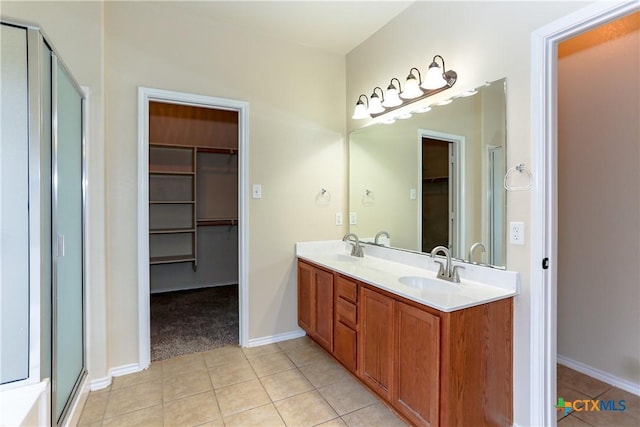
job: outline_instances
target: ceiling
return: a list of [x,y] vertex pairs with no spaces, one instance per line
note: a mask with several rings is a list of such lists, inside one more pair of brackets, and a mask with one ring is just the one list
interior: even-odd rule
[[193,3],[199,12],[216,21],[248,29],[277,38],[295,42],[301,45],[310,46],[338,54],[346,54],[364,41],[393,18],[413,3],[413,1],[364,1],[206,1]]

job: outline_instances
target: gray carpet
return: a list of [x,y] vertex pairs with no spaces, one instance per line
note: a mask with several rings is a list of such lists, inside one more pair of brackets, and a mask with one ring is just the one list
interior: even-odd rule
[[204,351],[227,345],[239,344],[238,303],[238,285],[224,286],[158,294],[152,294],[150,310],[151,322],[151,361],[163,360],[180,355]]

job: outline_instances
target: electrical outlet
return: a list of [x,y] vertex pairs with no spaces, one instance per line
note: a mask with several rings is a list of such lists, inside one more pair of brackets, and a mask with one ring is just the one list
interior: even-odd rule
[[525,241],[525,227],[524,222],[510,222],[510,243],[518,245],[524,245]]
[[355,212],[350,212],[349,215],[349,224],[352,225],[356,225],[357,223],[357,213]]
[[410,189],[410,200],[416,200],[417,198],[417,193],[416,189]]
[[341,212],[337,212],[336,214],[335,212],[335,224],[336,226],[340,226],[343,225],[343,216]]

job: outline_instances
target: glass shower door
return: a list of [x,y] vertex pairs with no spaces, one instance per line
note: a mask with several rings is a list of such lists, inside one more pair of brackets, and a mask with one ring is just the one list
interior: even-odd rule
[[71,399],[77,390],[85,372],[84,355],[84,324],[83,251],[83,118],[82,110],[83,96],[79,87],[53,55],[54,140],[53,157],[53,232],[52,240],[54,258],[53,269],[54,282],[53,339],[53,404],[52,413],[54,423],[59,424],[66,414]]

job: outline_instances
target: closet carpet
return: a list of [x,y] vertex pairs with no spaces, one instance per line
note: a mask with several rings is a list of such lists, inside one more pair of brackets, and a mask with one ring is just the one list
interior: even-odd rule
[[154,294],[150,296],[151,336],[151,361],[158,361],[189,353],[201,352],[228,345],[237,345],[239,341],[238,300],[238,285],[229,285],[202,289]]

